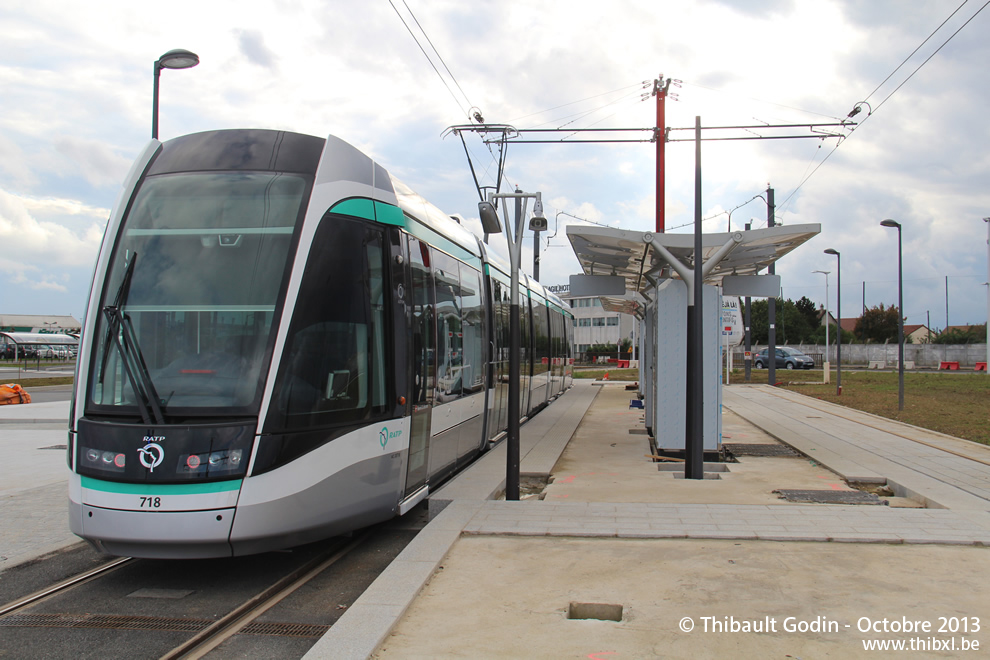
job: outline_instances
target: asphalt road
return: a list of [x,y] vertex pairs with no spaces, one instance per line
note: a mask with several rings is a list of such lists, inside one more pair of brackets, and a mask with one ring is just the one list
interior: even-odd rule
[[[71,397],[72,389],[73,385],[63,385],[39,387],[33,387],[28,385],[24,388],[31,396],[32,403],[41,403],[59,401],[68,401]],[[3,377],[0,377],[1,382]]]

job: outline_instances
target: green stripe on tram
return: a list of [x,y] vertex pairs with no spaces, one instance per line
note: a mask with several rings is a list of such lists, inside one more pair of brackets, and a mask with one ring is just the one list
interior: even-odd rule
[[366,219],[402,228],[417,238],[426,242],[460,260],[479,269],[483,266],[480,257],[430,228],[408,216],[397,206],[365,198],[350,198],[334,205],[330,210],[332,212]]
[[392,205],[376,201],[374,204],[376,220],[381,223],[402,227],[406,227],[406,221],[405,216],[400,208]]
[[235,491],[241,487],[242,479],[202,483],[182,484],[173,484],[123,483],[107,481],[81,476],[81,484],[83,488],[117,494],[153,496],[194,495]]
[[372,220],[376,220],[375,211],[375,204],[373,200],[365,198],[351,198],[340,202],[334,205],[330,210],[331,212]]

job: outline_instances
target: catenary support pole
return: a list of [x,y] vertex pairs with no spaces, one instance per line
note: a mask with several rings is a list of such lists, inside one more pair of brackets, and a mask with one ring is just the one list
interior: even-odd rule
[[704,406],[703,343],[702,331],[703,327],[702,305],[703,296],[702,213],[701,154],[701,117],[696,116],[695,207],[693,285],[688,297],[687,338],[688,349],[687,364],[687,387],[685,463],[685,479],[704,479]]
[[508,425],[507,436],[505,497],[507,501],[519,501],[520,493],[519,475],[520,471],[520,448],[521,344],[519,294],[519,274],[522,233],[522,198],[518,197],[515,200],[515,212],[514,231],[510,233],[511,237],[510,248],[511,273],[510,284],[510,345]]
[[[751,296],[745,296],[745,312],[744,323],[745,331],[744,335],[745,339],[744,353],[745,371],[745,382],[751,382],[752,347],[751,342]],[[745,223],[745,230],[748,231],[751,229],[751,223]]]
[[[771,297],[768,301],[768,350],[767,354],[768,382],[772,386],[776,384],[775,365],[776,367],[776,331],[775,327],[776,317],[776,297]],[[767,193],[767,226],[771,228],[775,226],[775,213],[774,192],[773,188],[768,186]],[[771,263],[767,271],[771,275],[775,275],[775,263]]]

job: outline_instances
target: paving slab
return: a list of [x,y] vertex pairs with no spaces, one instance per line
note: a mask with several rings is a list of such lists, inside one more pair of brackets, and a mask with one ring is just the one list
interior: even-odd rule
[[[460,519],[468,518],[453,543],[449,534],[433,537],[444,557],[390,631],[376,630],[377,646],[357,645],[340,624],[306,657],[640,657],[656,655],[665,657],[799,655],[858,655],[865,640],[879,637],[855,629],[859,619],[905,611],[937,623],[937,615],[948,607],[975,617],[990,616],[990,596],[971,585],[989,566],[990,528],[974,520],[977,509],[923,508],[924,493],[908,507],[788,503],[772,493],[773,488],[850,489],[846,478],[883,484],[896,467],[902,480],[932,495],[926,479],[974,498],[964,481],[950,484],[918,457],[925,473],[916,474],[901,455],[887,464],[877,446],[864,449],[840,437],[884,434],[883,422],[837,419],[793,400],[778,401],[774,392],[746,392],[724,408],[723,430],[735,442],[762,443],[783,441],[805,455],[794,457],[743,457],[716,480],[677,480],[648,458],[648,438],[631,430],[641,423],[641,410],[627,408],[631,394],[614,385],[603,387],[555,464],[541,498],[518,502],[473,499],[462,503]],[[686,615],[697,624],[751,618],[755,612],[775,619],[779,628],[785,619],[839,621],[836,632],[760,634],[684,633],[678,623]],[[624,604],[622,621],[571,621],[565,615],[572,601]],[[733,577],[740,563],[759,567],[737,583]],[[942,460],[937,439],[928,437],[926,451],[935,451],[932,461]],[[911,444],[910,429],[897,428],[892,437]],[[987,476],[984,466],[967,471],[977,480]],[[951,570],[945,562],[966,562],[966,571]],[[360,647],[355,656],[331,653]],[[981,642],[977,633],[956,642]],[[778,419],[778,409],[786,410],[790,419]],[[960,600],[953,589],[969,589]],[[926,572],[933,561],[940,569]]]

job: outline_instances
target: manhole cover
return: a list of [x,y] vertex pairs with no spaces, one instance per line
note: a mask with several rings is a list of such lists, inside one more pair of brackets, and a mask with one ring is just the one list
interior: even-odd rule
[[873,494],[855,490],[848,491],[838,490],[810,490],[788,489],[779,489],[771,492],[779,494],[781,498],[791,502],[836,504],[853,505],[887,505],[886,501],[879,498]]
[[785,445],[776,443],[768,444],[728,443],[723,443],[723,448],[728,452],[734,456],[762,456],[766,457],[779,456],[798,456],[799,454],[791,448]]

